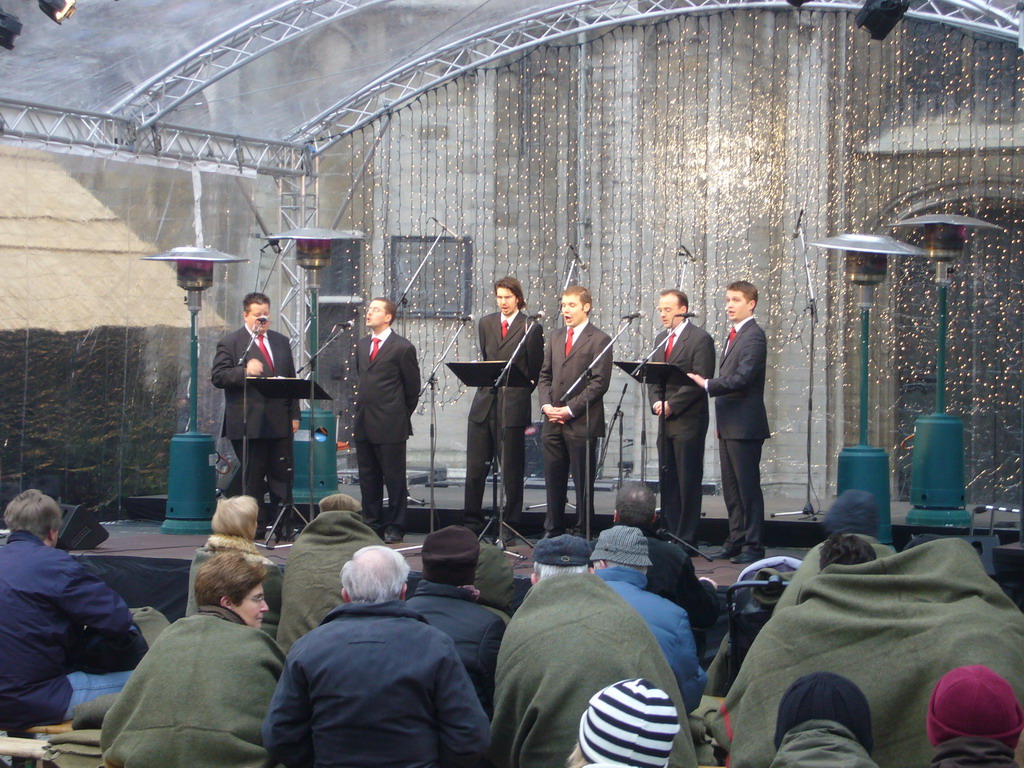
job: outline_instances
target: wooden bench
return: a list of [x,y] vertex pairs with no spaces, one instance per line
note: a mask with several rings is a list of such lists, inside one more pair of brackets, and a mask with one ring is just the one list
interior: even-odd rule
[[0,736],[0,755],[24,760],[32,760],[37,767],[43,765],[43,757],[48,741],[42,739],[5,736]]

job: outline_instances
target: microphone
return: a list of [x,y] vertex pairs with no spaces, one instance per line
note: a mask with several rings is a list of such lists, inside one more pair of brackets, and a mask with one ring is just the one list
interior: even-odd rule
[[261,326],[267,324],[269,320],[268,317],[263,316],[256,319],[256,321],[257,325]]
[[673,316],[675,318],[681,318],[685,319],[697,317],[700,315],[695,312],[688,312],[683,313],[678,313]]
[[451,230],[443,223],[435,217],[431,217],[427,220],[435,222],[439,226],[446,232],[456,239],[461,239],[461,236],[456,234]]
[[542,321],[546,316],[544,310],[539,310],[536,314],[528,316],[528,319],[538,322]]
[[696,262],[696,259],[692,253],[688,249],[684,244],[680,244],[679,247],[678,254],[684,256],[692,262]]
[[632,320],[637,319],[643,317],[643,312],[638,311],[621,317],[622,320]]
[[349,320],[339,324],[337,324],[331,329],[331,333],[335,333],[341,330],[349,330],[353,328],[355,324],[354,321]]
[[458,317],[457,320],[461,322],[471,322],[475,320],[474,314],[469,314],[467,315]]
[[804,213],[804,209],[800,209],[798,216],[798,219],[793,232],[792,239],[796,239],[799,237],[802,230],[802,218]]
[[587,262],[583,261],[580,256],[575,245],[569,242],[568,247],[572,252],[574,257],[574,260],[579,269],[583,270],[587,270]]

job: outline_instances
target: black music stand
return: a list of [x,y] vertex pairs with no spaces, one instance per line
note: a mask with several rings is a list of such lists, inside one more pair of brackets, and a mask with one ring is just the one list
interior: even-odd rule
[[[325,400],[333,399],[319,384],[308,379],[277,377],[246,377],[247,384],[252,387],[266,399]],[[273,550],[276,545],[274,539],[279,543],[283,540],[291,541],[294,529],[299,525],[292,517],[297,516],[302,522],[303,528],[309,521],[296,508],[293,501],[293,461],[288,467],[289,477],[287,488],[287,498],[283,501],[277,517],[266,533],[264,548]],[[309,451],[311,464],[312,462],[313,438],[311,429]],[[314,502],[312,496],[309,501],[311,517]],[[248,478],[243,477],[243,489]]]
[[502,449],[504,434],[504,418],[503,397],[500,391],[508,387],[520,387],[531,388],[535,385],[517,367],[508,365],[508,361],[493,361],[463,362],[448,362],[447,366],[464,385],[471,387],[488,388],[499,397],[493,415],[495,431],[494,462],[492,469],[493,509],[479,537],[481,539],[487,534],[493,523],[497,522],[496,544],[504,549],[504,540],[503,535],[506,529],[516,538],[523,541],[532,548],[534,544],[504,520],[504,498],[499,504],[497,497],[497,475],[502,466]]

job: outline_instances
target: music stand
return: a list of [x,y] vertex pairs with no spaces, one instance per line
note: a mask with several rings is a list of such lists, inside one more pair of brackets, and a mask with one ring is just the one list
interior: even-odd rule
[[[266,399],[329,400],[333,399],[319,384],[302,378],[268,377],[246,377],[246,383],[251,386]],[[292,484],[293,462],[288,467],[289,478],[287,486],[287,498],[283,502],[277,517],[266,534],[264,548],[273,550],[276,546],[273,540],[276,537],[278,543],[283,540],[289,540],[290,533],[296,524],[292,519],[293,513],[301,520],[303,527],[309,522],[294,505]],[[309,451],[313,450],[313,437],[311,428]],[[311,514],[314,502],[312,496],[309,501]],[[243,477],[243,488],[248,478]],[[287,521],[287,525],[282,530],[281,525]],[[281,530],[286,531],[282,536]]]
[[[532,388],[534,385],[518,367],[508,365],[509,361],[496,360],[472,362],[448,362],[447,366],[464,385],[471,387],[490,388],[499,396],[494,408],[495,442],[494,454],[491,458],[496,460],[491,470],[495,473],[495,485],[497,472],[501,471],[503,481],[504,475],[501,453],[504,435],[504,414],[501,405],[504,399],[501,391],[508,387],[519,387]],[[498,546],[504,548],[503,535],[506,529],[514,536],[532,548],[533,544],[504,520],[504,498],[500,503],[495,503],[495,507],[479,537],[482,539],[496,520],[498,524],[497,539]]]

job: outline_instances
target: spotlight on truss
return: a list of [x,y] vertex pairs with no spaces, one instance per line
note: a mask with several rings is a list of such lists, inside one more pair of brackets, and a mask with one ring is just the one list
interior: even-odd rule
[[855,19],[857,27],[866,28],[870,32],[872,40],[884,40],[895,26],[903,17],[909,7],[909,0],[867,0]]
[[38,0],[39,8],[52,20],[59,24],[64,20],[69,18],[75,13],[77,0]]
[[14,39],[22,32],[22,24],[17,16],[5,12],[0,7],[0,46],[12,51],[14,47]]

